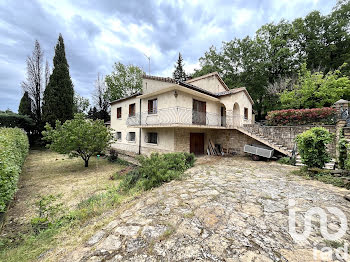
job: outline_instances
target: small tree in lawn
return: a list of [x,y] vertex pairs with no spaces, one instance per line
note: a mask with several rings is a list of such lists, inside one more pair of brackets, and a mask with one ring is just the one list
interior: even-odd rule
[[323,168],[326,163],[330,161],[330,157],[327,151],[327,145],[333,140],[333,135],[329,133],[329,131],[322,127],[314,127],[298,135],[296,139],[298,147],[298,151],[301,157],[302,163],[309,167]]
[[63,154],[68,154],[71,156],[76,157],[80,156],[85,162],[85,167],[88,167],[88,164],[90,157],[101,152],[110,145],[112,137],[111,131],[104,124],[102,120],[97,120],[85,119],[83,114],[76,114],[73,120],[68,120],[62,125],[60,121],[56,121],[56,127],[54,130],[50,124],[45,125],[46,131],[43,131],[44,140],[50,143],[46,146],[56,152]]

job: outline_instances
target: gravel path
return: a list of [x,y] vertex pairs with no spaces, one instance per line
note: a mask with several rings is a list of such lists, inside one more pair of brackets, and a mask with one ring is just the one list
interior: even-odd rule
[[[91,237],[84,247],[79,248],[61,261],[208,261],[313,261],[313,249],[318,250],[328,245],[321,235],[319,228],[319,220],[316,216],[312,222],[314,230],[306,242],[296,244],[288,233],[288,199],[296,200],[297,220],[297,229],[303,229],[303,215],[309,208],[317,206],[323,208],[330,206],[339,207],[350,219],[350,203],[343,198],[347,190],[318,182],[307,180],[288,173],[296,168],[272,162],[254,162],[244,158],[204,158],[200,159],[195,167],[187,171],[188,177],[181,181],[173,181],[149,192],[133,202],[132,206]],[[337,231],[339,223],[338,219],[328,214],[328,228]],[[349,230],[341,241],[350,242]],[[320,251],[316,251],[316,256],[320,255]]]

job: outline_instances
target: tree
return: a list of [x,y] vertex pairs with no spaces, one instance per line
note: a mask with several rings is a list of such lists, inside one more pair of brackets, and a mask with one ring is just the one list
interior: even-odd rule
[[[322,71],[325,75],[330,71],[340,70],[343,75],[350,76],[350,19],[350,1],[339,1],[331,13],[326,16],[317,11],[313,11],[303,18],[298,18],[291,22],[283,20],[278,23],[267,23],[257,30],[255,36],[223,42],[222,46],[219,50],[212,46],[199,60],[201,68],[194,73],[193,78],[217,71],[223,79],[229,88],[245,86],[255,102],[254,107],[258,114],[256,119],[262,119],[267,111],[276,109],[281,106],[276,95],[271,96],[271,86],[275,86],[280,84],[281,79],[294,79],[304,62],[306,62],[306,68],[311,71]],[[338,68],[345,63],[349,65]]]
[[43,100],[43,110],[44,120],[52,125],[54,124],[56,120],[60,120],[62,122],[73,118],[74,102],[74,93],[73,84],[69,72],[69,66],[66,57],[65,52],[65,48],[63,38],[60,33],[57,44],[55,48],[55,55],[53,59],[53,70],[50,76],[48,85],[45,90]]
[[77,93],[74,94],[73,103],[74,106],[73,109],[74,114],[78,113],[82,113],[86,114],[87,110],[88,109],[90,104],[89,99],[85,98],[81,96]]
[[45,88],[47,87],[49,82],[50,76],[50,67],[47,60],[46,59],[45,70]]
[[338,100],[342,98],[346,99],[350,98],[350,80],[347,76],[343,76],[339,70],[330,71],[326,74],[319,72],[311,73],[311,71],[306,68],[306,64],[303,64],[299,73],[299,77],[292,90],[286,90],[281,93],[280,100],[284,108],[293,108],[297,109],[323,107],[331,106]]
[[42,127],[42,112],[41,108],[42,102],[42,94],[44,90],[43,76],[43,52],[37,39],[35,42],[34,49],[31,56],[27,56],[27,75],[26,80],[22,82],[22,87],[25,92],[27,92],[32,101],[32,110],[33,114],[32,114],[36,124],[36,128],[40,131]]
[[144,73],[139,67],[132,65],[128,65],[126,66],[119,62],[114,64],[113,71],[111,74],[106,76],[105,81],[107,85],[107,95],[108,101],[112,101],[118,99],[140,92],[142,92],[142,76]]
[[19,106],[18,113],[21,115],[26,115],[30,117],[32,116],[32,101],[27,91],[26,90],[22,97]]
[[183,67],[183,59],[181,53],[179,53],[178,59],[174,67],[175,67],[175,69],[173,73],[173,78],[177,81],[186,81],[186,74]]
[[[97,79],[95,82],[95,90],[93,94],[94,108],[95,109],[90,109],[90,114],[93,119],[99,118],[97,119],[103,119],[105,122],[110,120],[110,116],[109,114],[110,110],[110,106],[108,96],[108,90],[104,79],[99,74],[97,75]],[[95,110],[95,112],[92,111]]]
[[68,154],[73,157],[81,157],[84,161],[86,167],[88,167],[89,158],[95,154],[101,153],[104,150],[111,144],[112,134],[110,129],[105,126],[102,120],[95,120],[85,119],[83,114],[76,114],[72,120],[67,120],[62,126],[61,121],[57,120],[55,130],[51,125],[47,123],[43,132],[44,139],[49,143],[47,147],[56,152],[63,154]]

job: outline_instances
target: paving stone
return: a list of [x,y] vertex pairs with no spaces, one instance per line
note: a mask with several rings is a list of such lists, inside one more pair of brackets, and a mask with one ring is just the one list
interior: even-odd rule
[[89,246],[90,246],[94,245],[104,237],[105,233],[106,232],[102,230],[100,231],[99,231],[92,236],[88,241],[86,244]]
[[97,248],[109,251],[117,250],[121,247],[122,241],[121,243],[120,237],[118,237],[114,235],[109,235],[106,239],[99,244]]
[[133,237],[137,237],[138,233],[140,229],[140,226],[120,226],[115,229],[115,233],[118,234],[125,236]]
[[[328,215],[329,231],[334,233],[339,227],[339,221],[327,211],[326,207],[338,207],[350,218],[350,206],[344,196],[350,194],[344,189],[288,174],[296,167],[281,165],[274,162],[252,161],[242,158],[209,158],[199,161],[203,163],[189,170],[186,178],[180,181],[173,181],[144,194],[132,202],[131,208],[124,211],[89,240],[86,246],[75,251],[63,261],[79,261],[79,254],[91,261],[99,261],[109,258],[105,261],[254,261],[258,262],[281,261],[309,261],[313,254],[313,246],[326,247],[319,228],[319,218],[315,215],[312,220],[313,232],[305,243],[295,243],[288,232],[288,199],[296,200],[295,210],[296,214],[296,228],[298,232],[304,231],[304,215],[312,207],[322,207]],[[350,243],[350,235],[346,234],[339,242]]]

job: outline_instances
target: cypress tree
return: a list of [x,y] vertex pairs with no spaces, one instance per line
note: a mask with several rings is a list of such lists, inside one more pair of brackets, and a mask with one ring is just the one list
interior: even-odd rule
[[32,101],[27,91],[26,90],[22,97],[20,101],[18,112],[21,116],[22,115],[32,116]]
[[178,59],[175,65],[175,69],[173,73],[173,78],[178,81],[186,81],[186,74],[183,68],[183,59],[181,53],[179,53]]
[[67,120],[73,118],[73,112],[74,104],[73,100],[74,94],[73,84],[69,72],[69,66],[66,58],[65,51],[64,43],[62,35],[60,33],[55,49],[55,55],[53,59],[53,70],[50,76],[48,84],[44,92],[43,101],[43,112],[44,120],[54,126],[56,120],[60,120],[63,124]]

